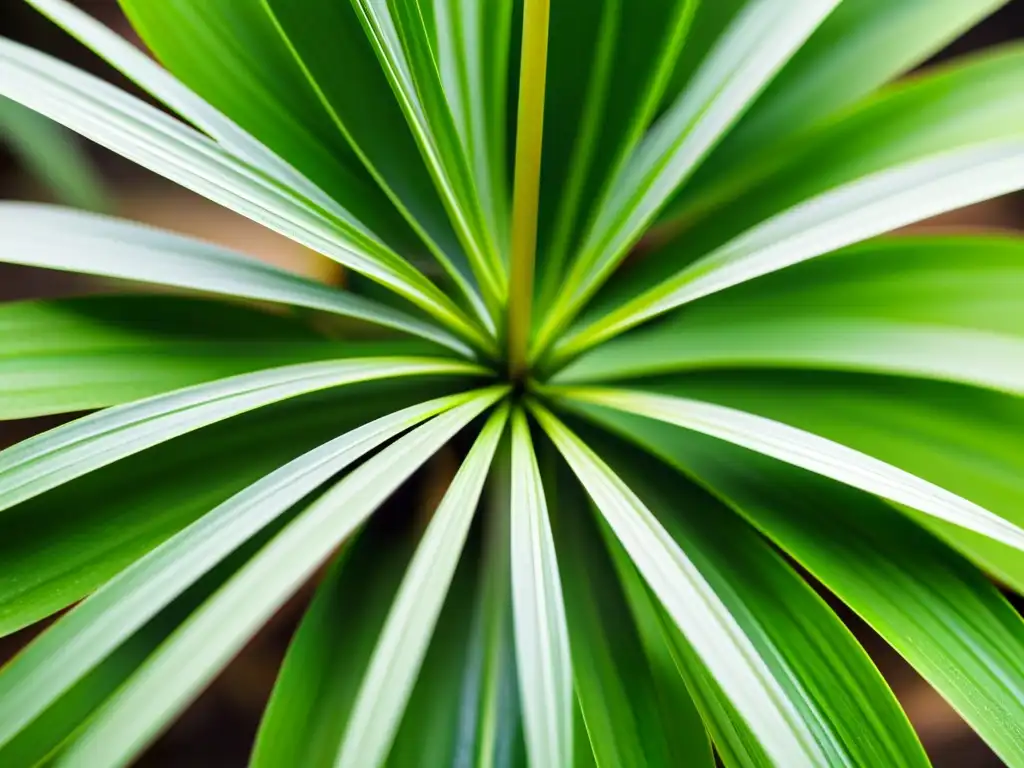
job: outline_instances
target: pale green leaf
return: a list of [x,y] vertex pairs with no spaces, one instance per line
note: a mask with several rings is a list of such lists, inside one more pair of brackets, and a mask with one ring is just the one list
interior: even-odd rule
[[251,299],[270,301],[325,311],[400,330],[466,353],[471,353],[461,341],[436,326],[378,302],[324,285],[218,246],[125,221],[42,205],[8,202],[0,205],[0,261],[116,278]]
[[36,436],[0,452],[0,510],[6,509],[77,477],[175,437],[259,407],[308,393],[365,381],[420,375],[471,374],[479,370],[465,364],[426,358],[365,358],[294,365],[243,375],[195,386],[106,410]]
[[0,40],[0,66],[5,75],[0,82],[0,93],[30,107],[142,165],[355,270],[390,288],[463,335],[487,346],[486,336],[432,283],[384,244],[351,216],[342,217],[322,209],[225,150],[206,137],[155,108],[94,77],[43,54],[7,40]]
[[405,430],[470,398],[464,395],[435,400],[393,413],[350,431],[297,458],[231,497],[129,568],[53,626],[0,673],[0,745],[5,744],[122,643],[127,637],[242,545],[346,467]]
[[584,443],[549,412],[535,405],[534,412],[651,588],[695,652],[770,757],[782,766],[814,766],[827,764],[815,735],[747,634],[697,566],[632,490]]
[[66,0],[25,0],[159,101],[218,141],[223,147],[252,163],[280,181],[298,190],[325,209],[338,209],[337,203],[271,151],[210,104],[202,99],[137,47]]
[[[1024,399],[938,382],[831,374],[748,372],[739,378],[725,374],[688,377],[670,385],[667,391],[738,408],[805,429],[873,456],[952,491],[1024,527],[1024,453],[1019,450],[1020,436],[1024,431]],[[918,523],[930,528],[1007,585],[1024,594],[1024,558],[1016,547],[903,507]]]
[[708,295],[917,221],[1024,188],[1024,133],[1021,138],[984,142],[953,150],[870,175],[806,201],[766,221],[692,264],[671,278],[564,339],[557,347],[558,356],[568,357],[665,312]]
[[482,321],[491,324],[491,318],[482,304],[471,270],[400,109],[351,3],[325,3],[320,0],[267,0],[266,5],[325,108],[381,188],[406,218],[471,303]]
[[735,409],[691,399],[629,390],[578,388],[562,392],[568,399],[591,403],[658,420],[702,433],[771,457],[912,508],[945,522],[953,524],[1024,551],[1024,531],[1015,524],[949,491],[878,459],[812,433],[766,418]]
[[440,505],[435,512],[403,579],[366,670],[348,722],[337,761],[338,766],[369,767],[383,764],[421,666],[455,572],[496,449],[508,416],[507,406],[501,406],[490,418],[465,459]]
[[1010,766],[1024,764],[1024,665],[1024,625],[1015,611],[971,564],[883,503],[809,474],[694,433],[683,434],[669,426],[597,408],[588,410],[587,415],[641,445],[685,471],[737,509],[862,616],[938,690]]
[[1007,0],[847,0],[822,24],[783,69],[736,128],[708,158],[663,217],[670,220],[703,208],[750,175],[751,167],[770,166],[784,160],[809,129],[875,91],[879,87],[923,62],[994,11],[1007,4]]
[[83,732],[62,755],[58,764],[65,767],[105,765],[113,767],[127,765],[156,734],[186,706],[254,633],[374,511],[406,479],[436,451],[505,392],[500,389],[481,392],[406,435],[356,469],[295,518],[171,636],[137,673],[99,710]]
[[496,308],[506,289],[506,276],[493,233],[486,227],[471,164],[450,107],[432,47],[432,40],[418,2],[407,0],[389,3],[374,2],[370,0],[353,0],[353,5],[365,29],[414,137],[485,296]]
[[541,352],[624,258],[630,248],[670,198],[784,64],[837,5],[840,0],[762,0],[747,5],[713,49],[692,82],[655,125],[613,177],[601,202],[597,206],[566,285],[537,341]]
[[584,739],[577,736],[576,752],[594,752],[590,760],[602,766],[627,768],[643,765],[686,765],[710,768],[714,765],[711,747],[702,719],[664,647],[659,628],[652,638],[648,628],[626,619],[631,610],[628,591],[618,579],[601,534],[607,531],[598,520],[596,526],[585,493],[562,460],[549,449],[541,458],[545,490],[552,502],[554,534],[562,573],[576,696],[581,712]]
[[862,371],[945,379],[1024,395],[1024,314],[1018,310],[1024,286],[1024,241],[1009,237],[899,237],[855,246],[711,296],[652,327],[640,329],[591,350],[555,376],[558,382],[596,381],[711,368],[800,368]]
[[[282,178],[286,185],[304,191],[315,185],[314,200],[329,199],[326,209],[347,211],[389,245],[406,254],[422,247],[412,230],[368,174],[319,101],[261,0],[218,0],[179,0],[154,3],[147,0],[118,0],[133,28],[161,62],[203,101],[241,127],[312,182],[293,183],[294,173]],[[224,148],[247,159],[252,153],[234,137]],[[223,143],[223,125],[218,121],[212,135]],[[180,88],[168,104],[176,111],[181,101]],[[164,76],[156,96],[163,99],[168,90]],[[199,127],[209,131],[209,115],[205,110]],[[147,81],[152,82],[155,76],[149,71]],[[190,121],[194,106],[185,115]]]
[[544,490],[526,415],[521,409],[512,416],[511,552],[512,594],[517,658],[527,749],[533,765],[572,765],[572,671],[562,590]]
[[0,637],[53,614],[83,598],[171,536],[279,466],[353,428],[421,400],[431,392],[444,393],[447,387],[441,382],[406,393],[380,382],[370,382],[334,392],[322,393],[273,405],[156,446],[65,484],[2,513],[4,534],[0,543]]

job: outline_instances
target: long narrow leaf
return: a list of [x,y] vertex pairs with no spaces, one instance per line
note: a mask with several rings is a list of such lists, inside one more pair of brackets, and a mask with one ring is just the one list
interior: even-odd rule
[[817,125],[935,54],[985,17],[1007,4],[1007,0],[906,0],[897,3],[886,0],[861,0],[841,3],[792,58],[732,132],[712,154],[661,218],[665,220],[685,218],[749,178],[752,168],[776,164]]
[[22,442],[0,453],[0,510],[6,509],[84,474],[172,438],[262,406],[319,390],[378,379],[407,376],[473,373],[477,369],[463,364],[425,359],[369,359],[301,364],[248,374],[188,388],[107,410],[78,420]]
[[328,557],[406,479],[439,448],[503,394],[502,389],[477,395],[411,432],[354,471],[303,512],[245,566],[197,612],[193,614],[94,717],[85,730],[62,755],[59,764],[67,768],[101,765],[124,766],[200,691],[249,638]]
[[677,307],[713,293],[923,219],[1018,190],[1024,185],[1024,137],[986,142],[940,154],[863,178],[807,201],[767,221],[682,270],[679,274],[569,336],[558,347],[558,354],[565,358]]
[[337,766],[377,766],[384,762],[422,663],[461,555],[488,471],[508,416],[507,406],[502,406],[492,415],[471,449],[432,519],[406,572],[362,681],[338,756]]
[[25,0],[159,101],[218,141],[225,148],[252,163],[280,181],[295,188],[327,210],[338,209],[338,204],[293,168],[210,104],[201,98],[130,42],[65,0]]
[[532,763],[538,765],[572,765],[572,674],[562,590],[543,486],[525,413],[519,409],[512,417],[512,518],[511,541],[512,591],[515,624],[516,650],[528,752]]
[[734,409],[695,400],[630,390],[574,389],[564,393],[569,399],[600,405],[662,421],[709,435],[783,461],[912,508],[1016,548],[1024,550],[1024,529],[959,496],[884,462],[832,441],[776,421]]
[[689,87],[658,122],[611,181],[603,201],[597,207],[580,253],[567,279],[568,290],[562,294],[538,340],[538,349],[542,350],[619,263],[642,232],[669,200],[673,192],[692,172],[785,63],[838,4],[840,0],[764,0],[748,4],[712,52]]
[[394,3],[381,3],[368,0],[354,0],[353,4],[364,26],[434,181],[486,297],[495,303],[505,292],[505,275],[492,235],[484,225],[484,218],[476,192],[472,169],[448,102],[432,49],[432,45],[423,15],[417,3],[404,0]]
[[119,220],[37,204],[8,202],[0,205],[0,259],[5,262],[131,280],[259,300],[265,300],[326,311],[401,330],[467,352],[465,344],[439,328],[386,305],[303,278],[233,251],[186,237]]
[[436,287],[417,270],[394,253],[353,217],[338,217],[305,201],[302,197],[227,152],[205,136],[110,85],[50,57],[6,40],[0,40],[0,93],[38,111],[101,144],[173,180],[355,270],[390,288],[465,336],[486,343],[475,325]]
[[828,764],[814,735],[753,644],[700,571],[653,514],[601,459],[549,412],[535,405],[534,412],[569,464],[659,600],[769,756],[780,765],[795,766],[824,765]]
[[1024,762],[1022,731],[1024,700],[1024,624],[1012,608],[971,564],[889,507],[865,495],[695,433],[682,434],[670,426],[596,408],[586,414],[698,479],[762,530],[864,618],[933,685],[1011,766]]
[[390,356],[429,353],[432,347],[420,342],[338,342],[325,340],[293,320],[217,302],[164,296],[123,295],[80,298],[52,301],[25,301],[0,305],[0,419],[13,419],[107,407],[230,376],[291,364],[344,357]]
[[[312,199],[327,197],[332,201],[328,209],[348,211],[399,253],[413,252],[423,245],[362,166],[343,136],[337,131],[280,34],[264,2],[207,2],[203,0],[177,0],[169,3],[132,0],[118,0],[132,26],[159,61],[200,98],[222,113],[323,190]],[[235,142],[225,145],[232,153],[247,157]],[[299,190],[311,186],[300,182]]]
[[468,396],[454,396],[414,406],[376,420],[332,440],[285,465],[230,498],[125,571],[56,624],[0,673],[0,713],[0,745],[6,743],[123,642],[128,636],[239,547],[332,477],[383,443],[424,420],[466,401]]
[[901,237],[870,242],[787,269],[702,300],[661,324],[635,331],[589,351],[557,375],[559,382],[596,381],[711,368],[803,368],[875,372],[945,379],[1024,394],[1024,314],[1018,310],[1024,285],[1024,240],[1008,237]]

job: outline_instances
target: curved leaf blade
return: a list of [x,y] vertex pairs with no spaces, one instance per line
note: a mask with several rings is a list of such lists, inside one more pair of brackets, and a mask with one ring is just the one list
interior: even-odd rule
[[1022,764],[1024,689],[1024,624],[1014,610],[970,563],[882,502],[817,477],[695,433],[682,434],[667,425],[601,409],[589,409],[586,415],[638,444],[697,479],[766,534],[869,623],[934,686],[1009,765]]
[[118,153],[202,195],[260,223],[384,285],[466,337],[487,346],[486,336],[430,281],[381,242],[352,216],[340,217],[322,209],[226,151],[200,133],[122,91],[57,60],[8,40],[0,40],[0,66],[5,75],[0,84],[0,93],[34,109]]
[[844,484],[910,507],[940,520],[982,535],[1024,551],[1024,531],[1015,524],[961,497],[896,467],[838,443],[770,419],[715,404],[672,396],[625,390],[580,388],[566,391],[563,395],[569,399],[603,406],[665,422],[711,436],[830,478]]
[[759,653],[698,568],[644,504],[589,447],[546,410],[534,404],[533,411],[574,472],[656,596],[771,759],[781,765],[815,766],[828,764],[815,737]]
[[518,410],[512,416],[511,560],[512,576],[512,596],[517,660],[528,754],[534,765],[572,765],[572,673],[564,601],[543,485],[525,412]]
[[488,420],[434,514],[403,579],[362,680],[337,758],[337,766],[377,766],[384,763],[410,696],[455,573],[484,485],[485,480],[508,417],[508,408],[503,404]]
[[466,401],[406,435],[351,473],[295,518],[268,545],[234,575],[206,604],[193,614],[107,703],[61,756],[61,766],[126,765],[203,687],[245,642],[330,555],[335,548],[351,535],[390,494],[439,448],[505,393],[501,388],[475,394]]
[[474,367],[449,361],[433,361],[429,359],[369,358],[302,364],[242,375],[192,387],[106,410],[36,436],[0,452],[0,512],[75,478],[172,438],[262,406],[319,390],[378,379],[420,375],[467,374],[479,373]]
[[568,289],[562,293],[537,341],[538,351],[542,351],[610,274],[674,192],[691,173],[814,30],[839,5],[839,0],[765,0],[746,5],[714,48],[685,92],[678,98],[613,177],[592,218],[592,226],[584,238],[580,253],[566,281]]
[[6,202],[0,205],[0,261],[36,267],[103,276],[250,299],[261,300],[320,310],[388,327],[425,338],[465,354],[469,351],[459,339],[425,321],[380,303],[298,276],[219,246],[121,220],[38,204]]
[[215,139],[228,150],[252,163],[280,181],[300,191],[325,209],[339,209],[334,201],[302,175],[214,107],[196,94],[127,40],[65,0],[25,0],[31,5],[159,101]]
[[673,277],[570,335],[557,346],[556,355],[565,359],[672,309],[725,289],[926,218],[1024,188],[1024,137],[986,142],[957,149],[871,175],[815,197],[763,223],[692,264]]
[[807,262],[704,299],[655,327],[641,329],[589,351],[555,376],[558,382],[585,382],[714,368],[805,368],[872,372],[944,379],[1024,395],[1024,315],[1017,309],[1024,286],[1024,241],[1011,237],[905,237],[870,242]]

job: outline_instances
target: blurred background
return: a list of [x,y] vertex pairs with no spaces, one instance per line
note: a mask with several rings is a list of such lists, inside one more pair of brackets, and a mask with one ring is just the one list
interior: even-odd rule
[[[67,141],[41,156],[0,125],[0,199],[55,201],[55,185],[65,190],[59,201],[100,210],[224,244],[295,271],[329,281],[338,278],[334,263],[97,147]],[[260,716],[289,638],[308,596],[300,595],[242,652],[213,685],[137,764],[146,768],[189,766],[193,768],[244,766]],[[986,768],[1003,765],[917,675],[863,624],[837,604],[833,605],[858,635],[893,686],[937,768]],[[19,0],[0,0],[0,34],[50,52],[132,91],[132,85]],[[0,301],[86,293],[104,289],[94,281],[61,273],[0,265]],[[1024,196],[1016,195],[983,204],[918,225],[917,229],[992,228],[1024,230]],[[1024,0],[1016,0],[937,56],[936,62],[1024,36]],[[114,0],[77,0],[78,5],[128,37],[135,38]],[[0,424],[0,449],[62,421],[50,418]],[[0,665],[42,629],[41,625],[0,640]],[[0,102],[0,122],[8,125],[37,119]],[[52,127],[43,122],[31,126],[35,136],[48,134]]]

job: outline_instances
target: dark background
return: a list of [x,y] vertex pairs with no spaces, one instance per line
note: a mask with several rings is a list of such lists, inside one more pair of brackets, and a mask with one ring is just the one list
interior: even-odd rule
[[[192,768],[243,766],[276,671],[305,599],[301,595],[284,609],[138,764],[148,768],[188,766]],[[213,240],[313,276],[328,278],[334,270],[329,262],[263,228],[171,184],[100,148],[89,147],[90,156],[101,171],[117,213],[123,216]],[[1002,765],[957,716],[900,658],[842,606],[832,603],[868,649],[892,685],[938,768],[985,768]],[[0,33],[52,53],[130,89],[126,81],[19,0],[0,0]],[[0,265],[0,300],[80,293],[94,288],[87,280],[57,273]],[[923,224],[917,228],[980,227],[1024,229],[1024,201],[1019,195],[982,204]],[[1024,0],[1016,0],[944,51],[937,59],[947,58],[1024,36]],[[47,200],[46,189],[21,171],[13,157],[0,145],[0,198]],[[79,5],[129,37],[133,35],[113,0],[77,0]],[[17,423],[0,423],[0,448],[59,422],[59,418]],[[41,628],[37,627],[0,640],[0,663],[10,657]]]

